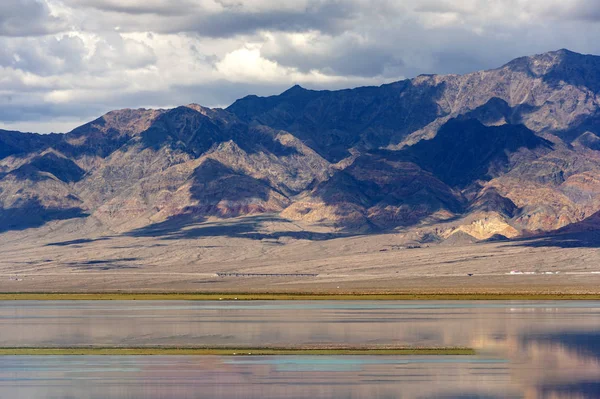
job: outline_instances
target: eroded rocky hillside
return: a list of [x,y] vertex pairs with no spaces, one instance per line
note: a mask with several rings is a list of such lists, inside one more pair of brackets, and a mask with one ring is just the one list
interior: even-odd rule
[[0,232],[37,227],[64,219],[91,218],[110,231],[124,233],[170,221],[199,220],[269,213],[293,221],[364,233],[400,228],[418,231],[418,236],[437,241],[467,235],[478,241],[583,226],[588,230],[600,206],[600,57],[561,51],[520,58],[497,69],[460,76],[423,76],[387,85],[335,91],[315,91],[296,86],[276,97],[247,96],[225,109],[209,109],[193,104],[167,110],[115,110],[66,134],[41,135],[0,131]]

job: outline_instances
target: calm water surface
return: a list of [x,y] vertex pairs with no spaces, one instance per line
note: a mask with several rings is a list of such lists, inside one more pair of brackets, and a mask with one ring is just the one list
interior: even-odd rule
[[0,346],[153,345],[298,345],[308,343],[332,343],[473,346],[481,351],[477,357],[313,357],[309,356],[287,357],[174,357],[168,356],[146,357],[0,357],[0,398],[403,398],[600,398],[600,302],[433,302],[266,302],[102,301],[66,302],[0,301]]

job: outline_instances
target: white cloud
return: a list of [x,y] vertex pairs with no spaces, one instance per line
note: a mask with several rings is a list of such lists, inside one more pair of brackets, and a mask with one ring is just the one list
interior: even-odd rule
[[216,64],[217,71],[230,81],[237,81],[260,80],[258,81],[280,80],[293,73],[292,69],[283,68],[273,61],[263,58],[260,53],[260,49],[248,46],[243,48],[235,50],[225,55],[222,60]]
[[312,88],[338,88],[387,82],[424,73],[460,73],[499,66],[514,57],[566,47],[578,52],[599,53],[600,3],[594,0],[314,0],[281,1],[257,0],[1,0],[0,5],[0,122],[21,127],[31,124],[30,130],[57,130],[77,121],[90,119],[113,108],[146,106],[163,107],[195,102],[210,106],[228,104],[247,94],[274,94],[296,83]]
[[268,84],[279,83],[289,84],[292,82],[296,84],[321,85],[325,84],[338,85],[342,83],[350,84],[355,83],[369,84],[374,82],[372,80],[353,76],[346,76],[324,73],[315,69],[304,72],[295,67],[283,66],[262,56],[260,46],[254,45],[248,45],[242,48],[237,49],[225,55],[222,60],[216,64],[216,69],[219,75],[228,80],[234,82],[264,82]]
[[43,35],[62,31],[67,29],[67,21],[62,20],[59,16],[54,13],[45,0],[2,0],[0,3],[0,36],[7,36],[11,37]]

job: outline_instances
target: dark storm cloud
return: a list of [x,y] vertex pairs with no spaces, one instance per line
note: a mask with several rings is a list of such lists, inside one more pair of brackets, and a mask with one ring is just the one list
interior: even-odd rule
[[49,103],[37,104],[9,104],[3,104],[0,108],[0,121],[9,123],[23,121],[30,121],[35,122],[44,119],[67,116],[76,116],[84,112],[84,108],[77,104],[67,106],[57,105]]
[[170,16],[187,15],[197,11],[201,11],[197,2],[190,0],[173,0],[160,2],[154,1],[136,1],[96,0],[66,0],[65,2],[72,7],[77,8],[89,8],[101,11],[114,12],[134,15],[155,14],[163,16]]
[[210,16],[187,21],[181,28],[190,31],[195,32],[202,36],[215,37],[227,37],[239,34],[251,34],[258,31],[269,30],[288,32],[301,32],[314,29],[322,32],[333,33],[342,30],[355,11],[351,4],[343,4],[338,7],[328,4],[317,7],[312,7],[302,12],[277,11],[262,13],[246,13],[237,11],[225,12]]
[[[211,6],[211,1],[199,1],[177,0],[168,2],[162,1],[141,1],[135,0],[125,1],[103,0],[69,0],[66,2],[75,9],[88,8],[105,13],[104,17],[109,26],[118,26],[121,31],[147,31],[150,26],[152,31],[162,33],[192,32],[207,37],[229,37],[241,34],[252,34],[259,31],[271,30],[278,31],[298,31],[317,30],[329,33],[338,32],[348,27],[348,23],[363,12],[362,3],[351,0],[311,0],[301,7],[278,7],[274,2],[272,6],[252,7],[252,2],[215,1]],[[250,7],[243,4],[249,3]]]
[[303,72],[308,72],[316,69],[330,75],[369,77],[386,75],[386,71],[390,69],[396,71],[403,66],[403,62],[399,56],[385,47],[381,47],[379,43],[360,43],[350,36],[341,40],[332,40],[332,43],[320,51],[308,51],[299,49],[284,38],[273,45],[264,47],[263,52],[265,56],[285,66],[294,67]]
[[464,12],[464,8],[457,7],[457,3],[460,4],[460,2],[456,2],[452,3],[441,0],[422,0],[415,6],[414,11],[418,12],[439,13],[459,12],[462,13]]
[[563,48],[585,53],[600,53],[600,43],[596,39],[600,34],[600,3],[596,0],[178,0],[0,0],[0,123],[18,122],[48,123],[50,131],[53,121],[90,119],[114,108],[167,107],[194,102],[209,106],[225,106],[248,94],[266,95],[279,93],[296,82],[313,89],[334,89],[388,82],[427,73],[462,73],[498,67],[516,57]]
[[0,0],[0,36],[9,36],[13,37],[22,36],[30,36],[43,35],[58,32],[66,28],[66,24],[58,18],[51,15],[48,4],[41,0]]
[[[249,93],[260,95],[267,95],[277,92],[281,92],[288,88],[288,84],[274,84],[268,85],[252,83],[234,83],[224,80],[217,80],[206,84],[186,85],[174,85],[167,90],[145,90],[141,89],[137,92],[123,93],[116,91],[111,95],[99,100],[92,97],[86,100],[64,103],[11,101],[5,97],[0,99],[0,121],[9,123],[29,121],[36,122],[46,119],[59,118],[90,120],[112,110],[122,108],[136,108],[143,107],[166,108],[200,102],[206,104],[220,105],[224,107],[230,105],[232,99],[242,98]],[[29,97],[33,98],[35,93],[23,93],[18,100]]]
[[546,17],[550,17],[561,20],[569,19],[573,20],[590,21],[600,21],[600,3],[596,0],[573,0],[569,1],[549,0],[544,4],[535,10],[541,16]]

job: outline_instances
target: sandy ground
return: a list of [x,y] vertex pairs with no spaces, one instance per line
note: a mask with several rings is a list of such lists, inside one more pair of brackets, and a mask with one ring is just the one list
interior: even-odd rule
[[[89,221],[71,221],[48,225],[39,229],[0,234],[0,292],[90,292],[113,291],[186,292],[231,291],[248,292],[457,292],[600,293],[600,241],[594,232],[576,236],[562,236],[528,240],[451,246],[436,244],[422,244],[416,249],[405,233],[334,237],[321,231],[307,236],[301,226],[278,223],[259,222],[251,232],[247,227],[249,218],[231,221],[206,223],[136,235],[101,231]],[[235,276],[219,277],[217,273],[273,274],[269,276]],[[534,274],[510,274],[512,270]],[[293,276],[297,273],[317,276]]]

